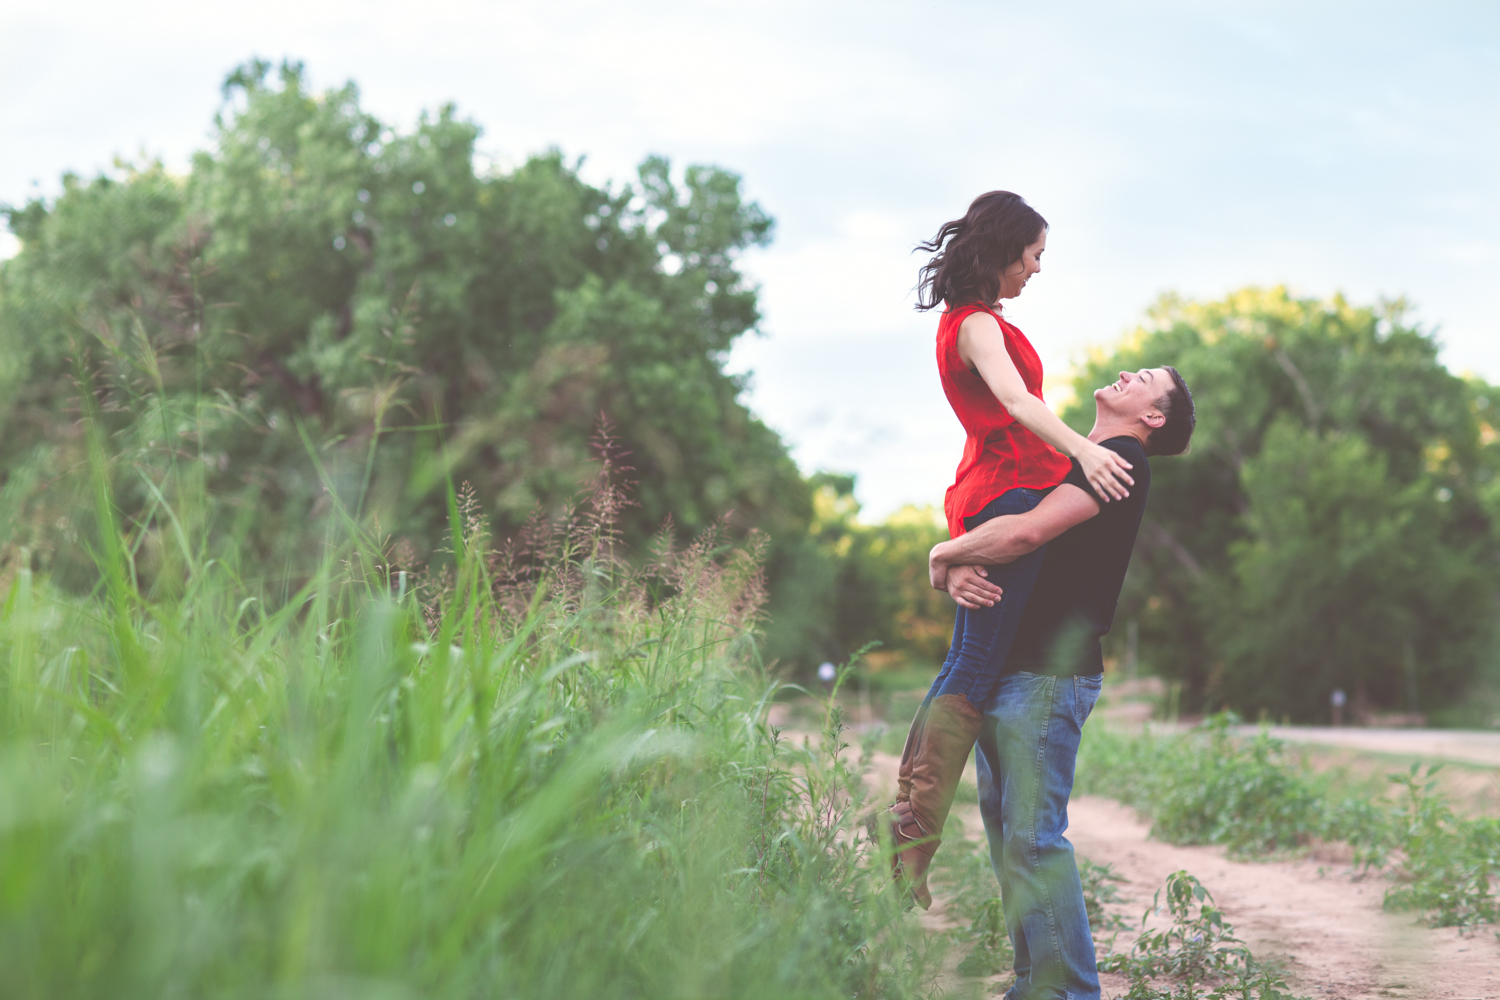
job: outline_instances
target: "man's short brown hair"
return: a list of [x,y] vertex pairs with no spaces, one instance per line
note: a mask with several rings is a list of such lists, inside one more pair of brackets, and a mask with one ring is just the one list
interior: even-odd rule
[[1145,443],[1145,453],[1149,456],[1167,456],[1184,454],[1188,449],[1196,421],[1195,406],[1190,390],[1179,372],[1171,366],[1162,367],[1170,375],[1173,385],[1154,403],[1166,418],[1163,425],[1153,430]]

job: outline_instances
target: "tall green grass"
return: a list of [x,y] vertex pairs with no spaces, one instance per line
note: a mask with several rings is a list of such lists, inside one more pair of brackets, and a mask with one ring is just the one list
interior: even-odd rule
[[67,595],[14,560],[0,621],[0,997],[141,997],[898,997],[915,995],[927,972],[920,935],[851,831],[862,790],[830,709],[826,741],[793,746],[765,725],[775,682],[759,665],[754,638],[761,596],[757,555],[711,535],[682,550],[663,540],[647,557],[623,559],[612,527],[622,496],[606,483],[570,518],[509,549],[492,546],[465,498],[453,497],[452,565],[440,575],[395,571],[360,525],[335,513],[319,570],[292,589],[248,583],[195,532],[198,520],[160,500],[158,573],[148,589],[135,570],[139,539],[114,522],[104,444],[95,438],[92,506],[100,586],[92,596]]

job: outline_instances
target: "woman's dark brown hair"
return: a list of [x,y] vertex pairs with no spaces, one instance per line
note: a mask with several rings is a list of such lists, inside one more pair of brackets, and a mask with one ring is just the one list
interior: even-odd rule
[[933,238],[914,249],[935,254],[919,271],[917,309],[925,312],[944,303],[953,308],[973,302],[994,303],[999,297],[1001,272],[1022,258],[1025,248],[1038,239],[1047,226],[1046,220],[1018,195],[1007,191],[992,191],[976,197],[963,218],[945,223]]

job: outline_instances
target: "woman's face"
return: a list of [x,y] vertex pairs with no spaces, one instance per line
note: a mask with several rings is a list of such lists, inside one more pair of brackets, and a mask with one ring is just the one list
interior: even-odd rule
[[1041,257],[1046,247],[1047,231],[1044,227],[1036,240],[1024,249],[1021,259],[1013,263],[1001,272],[999,299],[1015,298],[1019,295],[1032,275],[1041,272]]

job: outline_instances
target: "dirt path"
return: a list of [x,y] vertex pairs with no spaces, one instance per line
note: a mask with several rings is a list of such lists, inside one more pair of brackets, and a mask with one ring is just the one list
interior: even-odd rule
[[[1172,846],[1148,839],[1148,828],[1127,808],[1104,798],[1080,797],[1070,805],[1070,837],[1078,853],[1100,864],[1109,864],[1127,880],[1117,887],[1127,902],[1121,909],[1134,925],[1168,875],[1184,868],[1203,882],[1257,958],[1283,962],[1295,992],[1318,999],[1407,998],[1414,1000],[1470,1000],[1500,997],[1500,944],[1492,928],[1466,938],[1451,929],[1421,928],[1410,915],[1385,913],[1381,905],[1386,883],[1378,878],[1356,881],[1338,857],[1252,863],[1227,860],[1221,848]],[[892,793],[897,758],[877,753],[870,779],[882,795]],[[964,804],[953,811],[970,840],[983,838],[977,806]],[[1128,988],[1123,976],[1104,976],[1105,997],[1118,997]],[[934,926],[942,924],[941,906],[923,920]],[[1129,947],[1123,934],[1118,946]],[[972,781],[972,763],[965,779]]]
[[[1298,992],[1317,997],[1486,998],[1500,996],[1500,946],[1492,928],[1467,938],[1452,929],[1421,928],[1411,915],[1386,913],[1381,906],[1386,883],[1379,877],[1356,881],[1338,859],[1246,863],[1227,860],[1221,848],[1172,846],[1147,839],[1148,828],[1130,810],[1111,800],[1084,796],[1070,804],[1070,837],[1078,853],[1100,864],[1109,863],[1129,881],[1118,887],[1130,903],[1124,913],[1137,921],[1168,874],[1186,868],[1206,886],[1257,958],[1285,961],[1289,982]],[[1106,992],[1123,992],[1127,985],[1122,980]]]
[[[1437,760],[1445,760],[1500,768],[1500,732],[1493,731],[1338,727],[1270,726],[1267,731],[1273,737],[1291,742]],[[1259,730],[1255,727],[1241,727],[1247,734],[1252,735]]]

